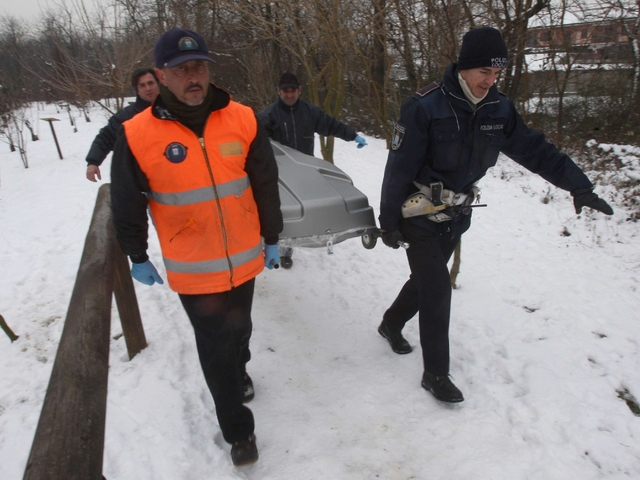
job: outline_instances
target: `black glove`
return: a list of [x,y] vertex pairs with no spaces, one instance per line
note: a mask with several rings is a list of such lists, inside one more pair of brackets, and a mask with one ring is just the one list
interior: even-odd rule
[[381,238],[384,244],[389,247],[394,249],[398,249],[400,245],[398,244],[404,242],[404,238],[399,230],[395,230],[390,232],[385,231],[381,231]]
[[573,201],[576,212],[578,214],[582,213],[582,208],[586,206],[599,211],[607,215],[613,215],[613,210],[609,204],[604,200],[600,198],[597,194],[593,193],[591,187],[586,189],[581,189],[572,191]]

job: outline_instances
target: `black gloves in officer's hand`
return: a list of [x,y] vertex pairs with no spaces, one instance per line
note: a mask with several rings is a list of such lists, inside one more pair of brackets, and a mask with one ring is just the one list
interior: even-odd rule
[[394,249],[398,249],[400,245],[399,242],[402,243],[404,242],[404,238],[399,230],[395,230],[390,232],[381,231],[381,237],[384,244],[389,247]]
[[585,189],[581,189],[572,191],[573,201],[577,215],[581,213],[584,206],[589,207],[608,215],[613,215],[613,210],[610,205],[596,194],[592,192],[592,188]]

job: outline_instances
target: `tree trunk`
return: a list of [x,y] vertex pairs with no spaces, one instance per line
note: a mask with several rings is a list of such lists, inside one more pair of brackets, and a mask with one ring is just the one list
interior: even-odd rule
[[455,248],[453,262],[450,272],[450,283],[452,288],[454,289],[458,288],[456,282],[460,267],[461,260],[460,255],[461,257],[461,239]]
[[11,329],[7,324],[5,320],[1,314],[0,316],[0,326],[2,329],[7,335],[11,341],[12,342],[13,342],[19,338]]

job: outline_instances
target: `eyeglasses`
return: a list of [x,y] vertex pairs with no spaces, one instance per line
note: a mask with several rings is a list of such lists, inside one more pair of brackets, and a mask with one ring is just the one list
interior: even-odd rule
[[187,63],[174,67],[170,69],[175,75],[179,77],[183,77],[187,75],[192,70],[199,74],[205,73],[207,70],[207,64],[203,61],[197,61],[190,67]]

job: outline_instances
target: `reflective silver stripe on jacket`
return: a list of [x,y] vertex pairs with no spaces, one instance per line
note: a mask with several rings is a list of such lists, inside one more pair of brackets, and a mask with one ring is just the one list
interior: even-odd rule
[[[200,188],[176,193],[167,193],[151,192],[149,197],[158,203],[166,205],[179,206],[189,205],[209,201],[216,199],[214,189],[211,187]],[[230,196],[241,196],[250,185],[248,175],[239,179],[221,184],[216,186],[218,198],[222,198]]]
[[[226,257],[214,260],[194,262],[183,262],[169,259],[163,258],[165,266],[167,270],[176,273],[186,273],[190,274],[197,273],[213,273],[229,271],[229,264]],[[262,244],[258,244],[257,246],[243,252],[231,256],[230,258],[233,269],[238,267],[255,259],[262,255]]]

